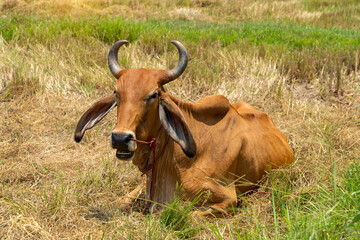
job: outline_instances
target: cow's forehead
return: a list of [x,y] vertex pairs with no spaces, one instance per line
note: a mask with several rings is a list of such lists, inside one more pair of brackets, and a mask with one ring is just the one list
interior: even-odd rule
[[141,69],[126,69],[121,72],[121,74],[119,78],[115,85],[116,91],[125,96],[133,96],[142,97],[148,94],[158,87],[158,83],[162,76],[162,71],[157,70]]

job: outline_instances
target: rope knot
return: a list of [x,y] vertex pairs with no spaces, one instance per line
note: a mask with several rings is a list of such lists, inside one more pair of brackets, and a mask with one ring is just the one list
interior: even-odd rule
[[152,138],[152,139],[149,143],[149,147],[155,149],[156,149],[156,138]]
[[154,166],[156,161],[156,138],[152,138],[151,142],[150,140],[149,142],[136,139],[131,139],[138,143],[146,144],[147,145],[152,149],[153,155],[153,162],[149,164],[143,169],[142,170],[139,166],[138,168],[142,173],[141,177],[142,176],[148,172],[149,170],[153,169]]

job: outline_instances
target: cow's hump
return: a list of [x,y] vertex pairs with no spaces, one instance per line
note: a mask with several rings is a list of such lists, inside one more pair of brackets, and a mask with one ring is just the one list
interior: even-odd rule
[[224,117],[228,112],[230,108],[231,104],[229,102],[227,98],[221,95],[214,95],[210,96],[207,96],[201,99],[197,102],[192,104],[192,115],[200,121],[205,121],[209,123],[210,124],[214,124],[224,118]]

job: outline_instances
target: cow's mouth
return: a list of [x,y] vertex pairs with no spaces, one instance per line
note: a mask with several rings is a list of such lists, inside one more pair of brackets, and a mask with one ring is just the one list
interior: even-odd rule
[[117,149],[116,153],[116,157],[121,160],[131,160],[134,155],[135,152],[131,151],[126,151],[118,149]]

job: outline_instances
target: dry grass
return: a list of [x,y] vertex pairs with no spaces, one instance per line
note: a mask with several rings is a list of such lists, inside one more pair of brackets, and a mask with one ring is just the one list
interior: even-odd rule
[[[0,239],[81,239],[120,238],[149,239],[156,238],[177,239],[176,233],[161,226],[158,214],[146,216],[139,213],[139,202],[132,211],[120,212],[112,203],[135,187],[141,180],[140,173],[129,163],[117,161],[107,142],[115,120],[114,112],[105,118],[103,122],[87,133],[81,145],[73,142],[73,132],[77,120],[93,101],[111,91],[114,81],[106,66],[106,55],[110,46],[94,39],[86,43],[72,39],[59,39],[48,46],[30,42],[20,44],[15,41],[7,43],[0,37],[0,133]],[[347,73],[340,65],[341,89],[336,86],[336,73],[323,73],[311,84],[290,83],[290,76],[282,75],[275,63],[256,56],[252,56],[215,46],[208,49],[197,48],[190,52],[191,60],[185,74],[167,87],[171,93],[187,101],[193,101],[210,94],[223,94],[233,102],[242,100],[268,113],[280,130],[288,136],[297,160],[292,166],[272,173],[271,177],[265,178],[259,190],[267,193],[256,193],[240,198],[243,206],[233,217],[205,222],[193,219],[191,224],[219,230],[219,235],[210,229],[201,230],[195,237],[200,239],[235,238],[235,228],[256,234],[257,226],[263,226],[261,234],[265,237],[276,237],[276,231],[272,228],[274,220],[271,190],[278,186],[289,188],[291,193],[281,197],[290,201],[298,201],[300,196],[314,192],[325,186],[331,187],[334,162],[339,169],[344,169],[360,157],[360,117],[359,113],[360,93],[359,85],[360,71]],[[151,16],[150,7],[155,6],[155,15],[162,7],[183,9],[166,12],[193,20],[203,13],[205,19],[216,20],[217,8],[232,17],[244,12],[231,13],[222,1],[190,1],[182,6],[179,1],[161,1],[158,6],[154,1],[146,4],[141,1],[130,1],[120,6],[114,1],[60,1],[56,2],[8,0],[2,6],[3,10],[25,13],[41,12],[40,7],[47,14],[113,14],[115,10],[124,15],[130,8],[132,16],[141,17]],[[126,67],[168,68],[176,62],[176,51],[158,53],[138,42],[122,50],[121,55]],[[298,1],[239,1],[251,17],[284,15],[279,9],[287,9],[296,16],[305,15],[297,10]],[[278,219],[279,232],[284,234],[286,223],[284,219]],[[218,66],[216,72],[212,66]]]

